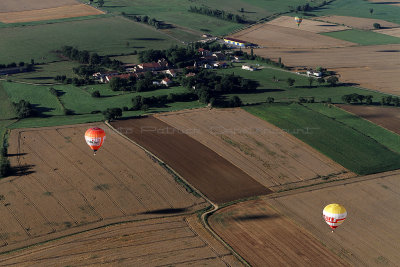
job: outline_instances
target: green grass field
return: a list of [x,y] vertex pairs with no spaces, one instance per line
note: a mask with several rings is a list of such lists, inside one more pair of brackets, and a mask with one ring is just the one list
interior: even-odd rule
[[[260,85],[256,92],[249,94],[234,94],[239,96],[245,104],[249,104],[265,102],[268,97],[273,97],[276,102],[286,102],[297,101],[299,97],[315,97],[315,101],[318,102],[331,98],[334,103],[343,103],[341,97],[346,94],[355,93],[367,95],[373,95],[375,101],[378,102],[384,94],[368,91],[353,87],[347,86],[339,86],[331,87],[326,84],[319,86],[316,80],[314,81],[313,85],[310,89],[309,86],[308,77],[307,77],[278,69],[268,67],[260,70],[251,72],[240,68],[243,63],[235,64],[236,67],[219,70],[217,71],[222,73],[239,75],[245,78],[259,81]],[[288,78],[294,78],[295,82],[294,86],[289,87],[287,81]],[[273,78],[274,76],[280,81],[274,82]]]
[[[367,18],[379,19],[389,21],[395,23],[400,24],[400,7],[387,4],[377,3],[361,0],[336,0],[329,4],[318,10],[306,13],[311,13],[317,16],[335,15],[348,16]],[[373,15],[370,14],[371,7],[373,10]]]
[[[289,11],[291,7],[295,7],[309,3],[313,6],[323,2],[322,0],[316,0],[311,3],[306,0],[288,0],[284,1],[276,0],[263,1],[255,0],[221,0],[217,1],[207,0],[185,1],[177,0],[164,1],[158,0],[138,0],[134,1],[124,0],[108,0],[102,8],[102,9],[118,14],[124,12],[128,14],[141,15],[145,15],[174,24],[204,32],[208,32],[215,35],[224,35],[235,29],[243,27],[242,25],[221,20],[203,15],[190,13],[188,12],[189,6],[196,6],[198,7],[205,6],[211,9],[217,9],[221,10],[242,16],[243,15],[248,19],[254,21],[276,14]],[[245,12],[240,12],[242,7]]]
[[33,58],[37,63],[44,62],[50,62],[60,60],[53,51],[59,49],[65,45],[75,46],[81,50],[85,49],[103,55],[112,55],[126,53],[130,53],[136,50],[157,49],[168,48],[179,43],[167,35],[150,27],[145,27],[142,25],[120,17],[105,18],[77,21],[31,26],[7,28],[0,28],[0,63],[5,64],[22,61],[29,62]]
[[343,110],[337,107],[333,106],[329,106],[322,104],[304,104],[304,106],[336,120],[347,125],[355,130],[372,138],[381,144],[394,151],[395,152],[400,154],[400,135],[399,135],[387,130],[386,129],[375,124]]
[[39,84],[47,84],[57,82],[53,79],[58,75],[65,75],[70,78],[79,77],[73,73],[73,68],[81,65],[77,62],[69,61],[59,61],[57,62],[48,63],[40,65],[35,65],[35,71],[31,72],[22,73],[16,74],[11,75],[13,76],[8,77],[9,80],[16,81]]
[[58,102],[56,97],[49,92],[49,87],[43,86],[38,86],[22,84],[15,83],[9,82],[1,82],[2,85],[9,97],[10,101],[14,102],[18,102],[21,100],[25,100],[30,102],[38,113],[38,115],[42,117],[58,115],[62,115],[63,111],[61,106]]
[[343,40],[355,43],[362,45],[372,45],[395,44],[400,44],[400,38],[379,33],[371,31],[356,30],[352,30],[340,31],[336,32],[322,33],[324,35]]
[[15,117],[15,114],[14,109],[6,91],[2,85],[1,81],[0,84],[0,121],[10,119]]
[[361,175],[386,171],[400,168],[400,154],[394,152],[375,140],[341,122],[326,116],[318,112],[298,104],[265,104],[260,105],[244,107],[245,110],[281,128],[295,136],[348,169]]

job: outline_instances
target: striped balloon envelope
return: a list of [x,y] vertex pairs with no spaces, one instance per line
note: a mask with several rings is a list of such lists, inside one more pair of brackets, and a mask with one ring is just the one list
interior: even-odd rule
[[333,229],[337,228],[339,225],[343,223],[347,216],[347,212],[345,208],[342,205],[338,204],[328,204],[323,210],[323,216],[327,224]]
[[85,138],[86,142],[89,146],[94,152],[94,155],[96,155],[96,152],[103,144],[106,136],[104,130],[103,130],[100,128],[96,127],[88,129],[85,133]]
[[301,25],[302,20],[303,19],[299,17],[295,17],[295,22],[296,22],[299,28],[300,23]]

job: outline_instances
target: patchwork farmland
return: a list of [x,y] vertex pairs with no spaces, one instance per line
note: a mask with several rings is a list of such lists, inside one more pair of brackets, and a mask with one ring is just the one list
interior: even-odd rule
[[170,125],[150,116],[136,119],[116,121],[110,124],[123,133],[132,140],[150,151],[170,166],[181,176],[212,201],[219,204],[249,197],[271,193],[271,191],[255,180],[239,168],[207,147]]
[[[278,197],[265,200],[266,204],[280,211],[282,215],[286,216],[309,232],[320,241],[329,249],[351,264],[359,266],[397,265],[400,260],[398,241],[400,237],[399,226],[400,208],[398,204],[400,200],[400,175],[399,171],[384,173],[361,177],[353,181],[341,182],[335,185],[328,185],[290,193]],[[333,234],[322,218],[322,208],[328,204],[337,202],[345,206],[348,213],[348,218]]]
[[[227,109],[222,110],[216,109],[196,109],[198,110],[181,111],[156,115],[156,117],[171,126],[182,131],[223,157],[242,170],[254,179],[266,187],[275,190],[292,187],[314,182],[325,177],[334,177],[341,178],[350,177],[355,175],[333,161],[279,128],[241,109]],[[313,131],[302,128],[300,131]]]
[[400,135],[400,109],[398,108],[383,107],[375,106],[370,106],[348,105],[337,105],[338,107],[354,114],[374,123],[383,127]]
[[188,264],[220,266],[243,266],[224,246],[212,238],[210,234],[203,229],[196,216],[179,217],[154,219],[110,226],[90,231],[38,246],[22,251],[0,256],[0,266],[30,266],[35,265],[56,266],[97,265],[104,264],[108,265],[151,266],[169,265],[184,266]]
[[349,266],[348,263],[336,255],[300,226],[293,222],[288,218],[280,214],[273,209],[263,200],[253,200],[234,205],[221,209],[211,216],[209,220],[210,224],[216,232],[249,262],[253,266]]
[[9,139],[10,147],[8,152],[15,175],[2,180],[0,189],[1,201],[0,207],[2,216],[0,220],[2,246],[0,251],[7,251],[34,243],[117,222],[158,217],[176,213],[189,212],[206,207],[206,203],[203,199],[188,193],[184,187],[178,184],[168,172],[139,148],[112,131],[102,124],[95,124],[107,130],[107,142],[95,158],[83,139],[85,129],[91,125],[86,125],[33,129],[13,130]]

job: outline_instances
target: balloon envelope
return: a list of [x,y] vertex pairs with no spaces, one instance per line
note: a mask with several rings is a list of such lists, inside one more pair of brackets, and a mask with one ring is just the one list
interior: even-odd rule
[[89,146],[94,152],[95,153],[102,145],[105,139],[105,131],[100,128],[96,127],[88,129],[85,133],[85,138],[86,142]]
[[347,216],[347,212],[345,208],[342,205],[338,204],[329,204],[324,208],[323,212],[323,216],[327,224],[333,229],[334,229],[340,225],[345,220]]
[[295,22],[297,23],[298,27],[302,21],[302,18],[298,17],[295,17]]

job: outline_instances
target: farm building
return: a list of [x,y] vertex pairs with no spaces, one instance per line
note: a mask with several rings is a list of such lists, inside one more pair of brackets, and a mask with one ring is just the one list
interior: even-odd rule
[[228,44],[237,46],[241,47],[245,47],[254,46],[254,44],[241,40],[238,39],[225,37],[224,40],[224,42]]

